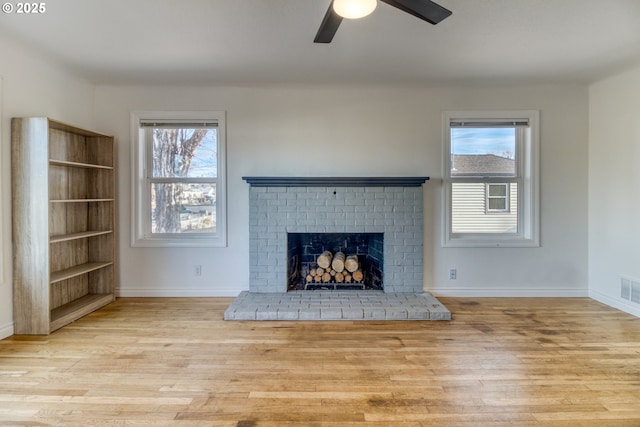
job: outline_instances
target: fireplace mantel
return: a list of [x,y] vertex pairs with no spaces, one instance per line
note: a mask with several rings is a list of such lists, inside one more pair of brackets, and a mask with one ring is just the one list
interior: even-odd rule
[[241,178],[254,187],[300,187],[323,186],[350,187],[419,187],[430,178],[428,177],[258,177],[246,176]]

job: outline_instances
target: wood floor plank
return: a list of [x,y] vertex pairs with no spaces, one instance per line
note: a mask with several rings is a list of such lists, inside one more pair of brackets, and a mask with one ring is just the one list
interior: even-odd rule
[[124,298],[46,337],[16,336],[0,341],[0,425],[113,426],[117,425],[182,427],[201,426],[259,427],[317,426],[354,427],[375,426],[422,427],[435,426],[563,426],[640,426],[640,320],[588,299],[440,298],[454,316],[450,322],[352,322],[226,322],[222,320],[230,298]]

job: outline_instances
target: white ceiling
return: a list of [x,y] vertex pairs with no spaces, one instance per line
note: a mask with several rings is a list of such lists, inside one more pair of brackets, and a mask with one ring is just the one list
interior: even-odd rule
[[0,36],[29,47],[97,84],[196,84],[217,85],[296,84],[396,84],[458,85],[465,84],[587,83],[640,62],[640,0],[436,0],[439,4],[453,11],[453,15],[434,26],[383,3],[366,19],[343,22],[331,44],[314,44],[313,39],[331,0],[53,0],[45,2],[47,11],[40,15],[0,14]]

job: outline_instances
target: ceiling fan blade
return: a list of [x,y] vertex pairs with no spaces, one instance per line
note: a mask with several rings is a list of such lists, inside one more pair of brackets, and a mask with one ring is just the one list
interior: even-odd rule
[[343,18],[336,13],[333,8],[333,0],[328,8],[326,13],[315,37],[314,43],[330,43],[343,19]]
[[429,0],[381,0],[381,1],[419,18],[435,25],[443,20],[452,14],[451,11]]

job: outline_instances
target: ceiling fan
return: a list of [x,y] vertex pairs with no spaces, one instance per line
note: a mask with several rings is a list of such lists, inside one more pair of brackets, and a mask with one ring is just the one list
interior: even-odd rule
[[[332,0],[314,40],[314,43],[330,43],[332,40],[343,18],[354,19],[366,16],[372,12],[376,8],[377,0]],[[380,0],[380,1],[426,21],[434,25],[440,22],[452,14],[451,11],[429,0]]]

